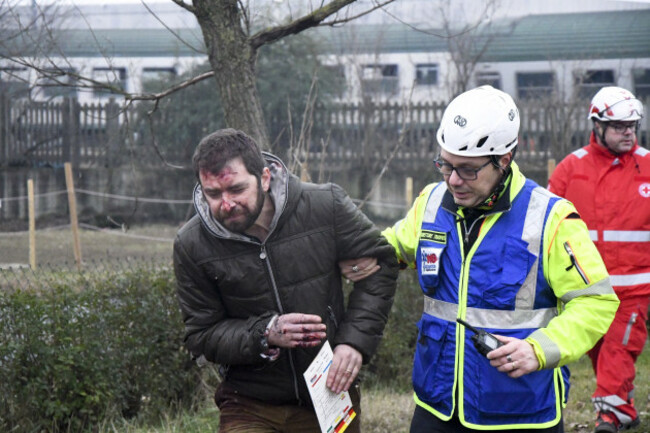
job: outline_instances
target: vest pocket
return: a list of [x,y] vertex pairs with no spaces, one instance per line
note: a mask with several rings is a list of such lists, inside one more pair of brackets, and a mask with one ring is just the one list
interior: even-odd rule
[[414,360],[413,375],[414,392],[425,400],[432,403],[439,401],[448,396],[454,381],[450,379],[454,375],[454,347],[448,341],[454,342],[453,336],[448,335],[449,323],[425,314],[417,324],[419,332]]
[[536,257],[528,251],[526,242],[518,238],[507,237],[503,249],[503,255],[504,259],[501,263],[501,271],[494,273],[499,276],[496,282],[486,289],[483,293],[483,299],[488,306],[501,309],[509,309],[514,307],[517,293],[524,282],[533,264]]
[[[488,418],[493,417],[507,420],[507,416],[518,417],[529,417],[530,422],[536,418],[535,415],[545,418],[554,416],[554,409],[556,403],[554,385],[554,370],[543,370],[529,374],[517,379],[513,379],[488,365],[482,368],[478,377],[478,400],[469,404],[475,406],[482,415]],[[547,419],[538,419],[537,422],[549,421]]]

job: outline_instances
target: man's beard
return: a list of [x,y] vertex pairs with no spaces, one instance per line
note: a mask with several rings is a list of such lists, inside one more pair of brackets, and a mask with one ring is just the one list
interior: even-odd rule
[[[257,178],[257,187],[258,193],[254,209],[250,211],[245,207],[238,205],[236,205],[234,209],[235,213],[231,212],[226,214],[219,214],[216,219],[226,228],[231,231],[237,233],[243,233],[255,223],[261,212],[264,204],[264,191],[262,190],[261,179]],[[227,221],[227,217],[245,215],[244,220]]]

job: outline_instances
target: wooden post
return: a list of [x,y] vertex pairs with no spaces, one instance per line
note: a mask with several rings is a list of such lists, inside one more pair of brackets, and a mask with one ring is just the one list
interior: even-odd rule
[[311,182],[311,177],[309,173],[309,166],[307,161],[303,161],[305,162],[302,162],[300,167],[301,169],[300,174],[301,172],[301,181],[306,182]]
[[27,185],[28,189],[28,207],[29,229],[29,262],[31,269],[36,269],[36,253],[35,230],[35,215],[34,194],[34,190],[33,179],[30,178]]
[[550,178],[556,166],[556,162],[554,158],[549,158],[547,161],[547,183]]
[[406,180],[405,189],[406,209],[408,210],[411,206],[413,202],[413,178],[411,177],[407,177]]
[[74,254],[78,269],[81,270],[81,264],[82,260],[79,236],[76,203],[71,163],[67,162],[64,165],[67,190],[70,214],[71,228],[72,230]]

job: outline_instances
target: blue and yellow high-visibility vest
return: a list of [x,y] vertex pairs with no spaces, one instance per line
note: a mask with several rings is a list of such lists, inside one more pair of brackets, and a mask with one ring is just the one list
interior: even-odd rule
[[[449,420],[455,411],[462,424],[477,430],[495,430],[551,427],[559,422],[568,390],[568,369],[562,365],[576,359],[593,345],[608,328],[618,305],[603,264],[581,219],[566,217],[575,214],[573,206],[523,177],[514,163],[513,176],[509,186],[512,205],[509,210],[486,216],[476,240],[469,251],[464,251],[457,214],[440,206],[447,191],[445,183],[429,185],[416,201],[406,218],[383,232],[402,260],[417,269],[421,287],[425,297],[413,367],[413,382],[416,403],[443,420]],[[525,339],[532,344],[542,369],[514,380],[490,365],[488,360],[476,350],[470,339],[472,333],[456,323],[456,318],[461,318],[475,326],[495,334]],[[564,247],[559,247],[556,242],[569,243],[579,260],[578,269],[571,269],[572,260]],[[576,321],[588,324],[587,329],[565,332]],[[596,317],[582,306],[592,306],[598,312]]]

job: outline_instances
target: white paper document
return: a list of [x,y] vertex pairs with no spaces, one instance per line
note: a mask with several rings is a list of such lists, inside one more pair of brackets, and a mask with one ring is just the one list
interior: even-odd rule
[[327,340],[316,357],[309,367],[304,373],[305,378],[320,426],[322,433],[343,433],[356,415],[352,405],[350,397],[347,391],[336,394],[326,387],[326,383],[327,375],[333,359],[333,353],[330,345]]

